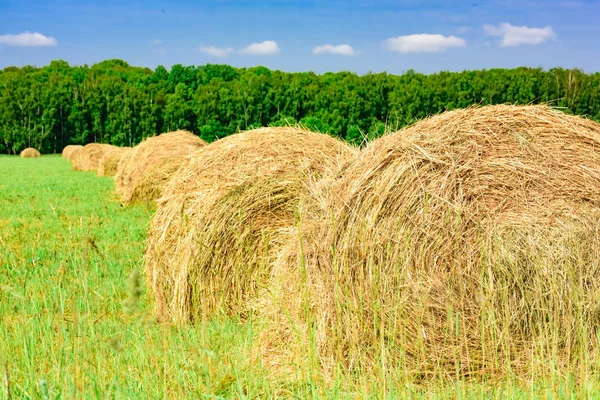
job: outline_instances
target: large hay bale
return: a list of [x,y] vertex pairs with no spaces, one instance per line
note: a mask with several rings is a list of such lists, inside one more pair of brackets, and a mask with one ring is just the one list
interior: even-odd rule
[[355,155],[356,151],[344,143],[329,136],[294,128],[262,128],[233,135],[211,144],[197,153],[186,167],[181,168],[165,189],[150,229],[145,255],[145,266],[159,312],[163,317],[176,321],[188,321],[218,312],[234,315],[244,315],[257,290],[267,284],[272,260],[293,224],[297,206],[303,197],[309,195],[308,182],[318,179]]
[[105,153],[117,147],[112,145],[106,144],[91,143],[86,145],[81,149],[73,151],[72,156],[72,166],[73,170],[88,171],[96,170],[99,168],[100,162]]
[[152,201],[160,197],[163,188],[172,176],[183,164],[187,162],[190,156],[207,144],[198,137],[190,132],[180,130],[149,138],[134,147],[124,160],[120,163],[115,177],[116,181],[116,191],[121,197],[122,202],[126,204],[141,201]]
[[39,151],[34,148],[26,148],[20,153],[20,157],[23,158],[39,158],[41,155]]
[[121,161],[126,154],[131,151],[131,147],[117,147],[106,152],[100,161],[98,169],[98,176],[114,176],[117,172],[118,166]]
[[62,156],[62,157],[66,159],[70,162],[72,161],[73,155],[76,150],[80,150],[84,147],[81,145],[68,145],[63,149]]
[[545,106],[508,106],[500,105],[451,111],[421,122],[371,143],[315,206],[298,231],[299,239],[293,237],[273,269],[275,290],[261,309],[271,319],[263,337],[262,357],[274,366],[316,343],[317,357],[330,376],[340,367],[344,370],[356,368],[384,375],[396,371],[415,377],[475,376],[514,373],[524,377],[540,374],[558,374],[595,368],[600,320],[600,124],[579,117],[569,116]]

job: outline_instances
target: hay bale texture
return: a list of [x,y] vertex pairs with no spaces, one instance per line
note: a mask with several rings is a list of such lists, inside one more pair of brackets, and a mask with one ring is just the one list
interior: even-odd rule
[[305,222],[283,251],[273,269],[273,286],[280,288],[262,306],[271,323],[263,337],[263,359],[274,366],[311,346],[310,337],[316,340],[317,356],[325,370],[333,374],[337,368],[376,371],[384,364],[421,378],[429,376],[474,376],[513,373],[529,378],[533,374],[585,370],[584,353],[593,368],[600,316],[600,189],[600,124],[541,106],[509,106],[501,105],[450,111],[372,142],[325,194],[310,216],[300,216]]
[[179,130],[146,139],[138,145],[134,147],[120,163],[115,176],[117,193],[121,196],[121,201],[125,204],[137,202],[148,202],[156,200],[162,193],[163,188],[172,176],[182,165],[188,161],[190,156],[207,144],[191,132]]
[[67,161],[71,162],[74,154],[77,151],[82,149],[84,147],[81,145],[68,145],[63,149],[62,156],[63,158],[67,159]]
[[98,173],[99,176],[115,176],[117,172],[119,163],[124,157],[131,149],[130,147],[116,147],[106,152],[99,162]]
[[41,155],[39,151],[34,148],[26,148],[20,153],[20,157],[23,158],[39,158]]
[[116,146],[107,144],[91,143],[80,149],[75,149],[71,155],[72,169],[78,171],[88,171],[97,170],[100,165],[100,161],[105,154],[109,151],[116,148]]
[[74,161],[76,157],[79,152],[82,151],[84,146],[80,146],[71,150],[68,154],[67,159],[70,163],[73,163],[73,159]]
[[318,179],[354,156],[356,151],[344,143],[329,136],[294,128],[262,128],[233,135],[211,144],[196,154],[187,166],[179,170],[165,189],[150,229],[145,254],[145,268],[156,302],[158,311],[164,318],[179,322],[199,319],[204,316],[223,313],[243,317],[258,289],[268,283],[272,260],[293,226],[297,207],[303,197],[310,195],[307,183]]

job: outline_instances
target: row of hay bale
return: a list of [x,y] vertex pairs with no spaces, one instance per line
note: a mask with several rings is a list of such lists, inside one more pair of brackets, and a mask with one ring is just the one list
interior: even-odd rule
[[[99,176],[113,176],[116,172],[116,166],[121,156],[127,148],[123,148],[110,145],[93,143],[86,146],[84,151],[78,158],[74,158],[84,146],[78,145],[67,145],[63,150],[62,157],[73,163],[74,170],[81,170],[85,171],[98,169]],[[26,148],[20,154],[20,158],[37,158],[41,157],[40,152],[34,148]],[[100,160],[97,159],[100,155]]]
[[472,108],[447,112],[371,142],[361,152],[332,137],[295,128],[264,128],[240,133],[207,145],[184,132],[159,135],[129,150],[116,169],[116,189],[125,203],[157,199],[157,209],[149,231],[144,259],[145,271],[160,318],[176,323],[189,323],[220,314],[244,318],[254,313],[263,324],[255,356],[271,368],[285,368],[317,359],[324,375],[334,376],[336,372],[390,365],[422,377],[445,370],[449,376],[475,376],[508,372],[531,377],[534,361],[552,357],[566,368],[577,364],[584,353],[593,357],[600,320],[600,177],[600,125],[580,117],[569,116],[545,106],[502,106]]
[[[68,161],[72,163],[73,170],[78,171],[98,171],[99,176],[104,176],[111,171],[113,156],[115,154],[123,154],[127,148],[123,148],[107,144],[91,143],[84,146],[78,145],[72,145],[66,146],[63,150],[62,156]],[[111,162],[108,169],[105,169],[104,164],[104,159],[108,156],[107,160]]]
[[80,171],[97,171],[99,176],[113,176],[116,172],[116,168],[121,156],[125,154],[129,148],[125,147],[119,147],[107,144],[92,143],[85,146],[79,145],[69,145],[64,148],[62,154],[63,158],[72,163],[73,170]]
[[99,176],[115,176],[116,191],[120,196],[123,203],[128,204],[139,202],[152,202],[162,194],[162,188],[179,167],[188,160],[189,156],[196,150],[207,144],[191,132],[183,131],[175,131],[149,138],[133,148],[94,143],[83,146],[79,145],[70,145],[65,147],[62,156],[72,163],[73,170],[80,171],[97,171]]

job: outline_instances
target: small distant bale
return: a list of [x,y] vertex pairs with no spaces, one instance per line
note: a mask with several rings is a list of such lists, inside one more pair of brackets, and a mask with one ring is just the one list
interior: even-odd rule
[[92,143],[86,145],[81,149],[74,150],[72,157],[72,169],[78,171],[88,171],[97,170],[100,165],[100,161],[105,154],[109,151],[116,148],[116,146],[105,144]]
[[20,153],[20,157],[23,158],[39,158],[41,155],[39,151],[33,148],[26,148]]
[[122,204],[130,204],[136,202],[152,202],[161,196],[163,188],[178,169],[189,160],[190,156],[207,144],[196,135],[187,131],[180,130],[148,138],[133,148],[119,164],[115,177],[116,191],[121,197]]
[[330,188],[317,208],[301,225],[272,268],[279,277],[273,287],[275,294],[263,308],[270,315],[269,329],[276,334],[263,335],[264,362],[273,366],[295,355],[290,349],[314,348],[316,358],[332,378],[338,370],[366,370],[384,365],[414,374],[414,378],[504,376],[508,374],[520,377],[566,375],[579,368],[598,366],[597,339],[600,332],[600,224],[600,124],[543,106],[516,106],[498,105],[446,112],[370,143]]
[[294,226],[296,212],[305,196],[311,196],[309,184],[331,174],[356,155],[356,150],[345,143],[330,136],[294,128],[262,128],[233,135],[213,143],[196,153],[189,163],[178,171],[166,187],[151,225],[145,253],[145,270],[155,298],[157,312],[162,318],[177,322],[194,321],[217,313],[245,317],[253,302],[256,294],[262,287],[269,287],[271,264],[290,230]]
[[119,163],[126,154],[131,151],[131,147],[117,147],[106,152],[100,161],[98,171],[98,176],[113,176],[117,173],[118,165]]
[[68,160],[66,161],[72,162],[73,157],[76,151],[81,149],[84,147],[81,145],[68,145],[63,149],[62,156],[64,158]]

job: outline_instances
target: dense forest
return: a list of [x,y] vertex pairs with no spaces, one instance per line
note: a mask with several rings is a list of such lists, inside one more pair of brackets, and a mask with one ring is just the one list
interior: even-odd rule
[[44,153],[60,152],[65,145],[97,142],[131,146],[145,138],[162,132],[183,129],[193,131],[209,142],[230,134],[255,127],[285,125],[300,123],[311,129],[335,135],[353,143],[381,135],[387,128],[394,130],[427,116],[449,109],[466,107],[476,104],[523,104],[547,102],[570,113],[583,114],[600,122],[600,73],[587,74],[579,70],[554,69],[548,70],[525,68],[440,73],[427,75],[409,71],[402,75],[378,74],[359,75],[348,72],[317,74],[312,72],[290,73],[270,70],[264,67],[236,68],[227,65],[173,66],[170,71],[160,65],[154,70],[130,66],[122,60],[109,60],[90,66],[71,66],[65,61],[55,61],[44,67],[10,67],[0,70],[0,153],[17,153],[25,147],[36,147]]

